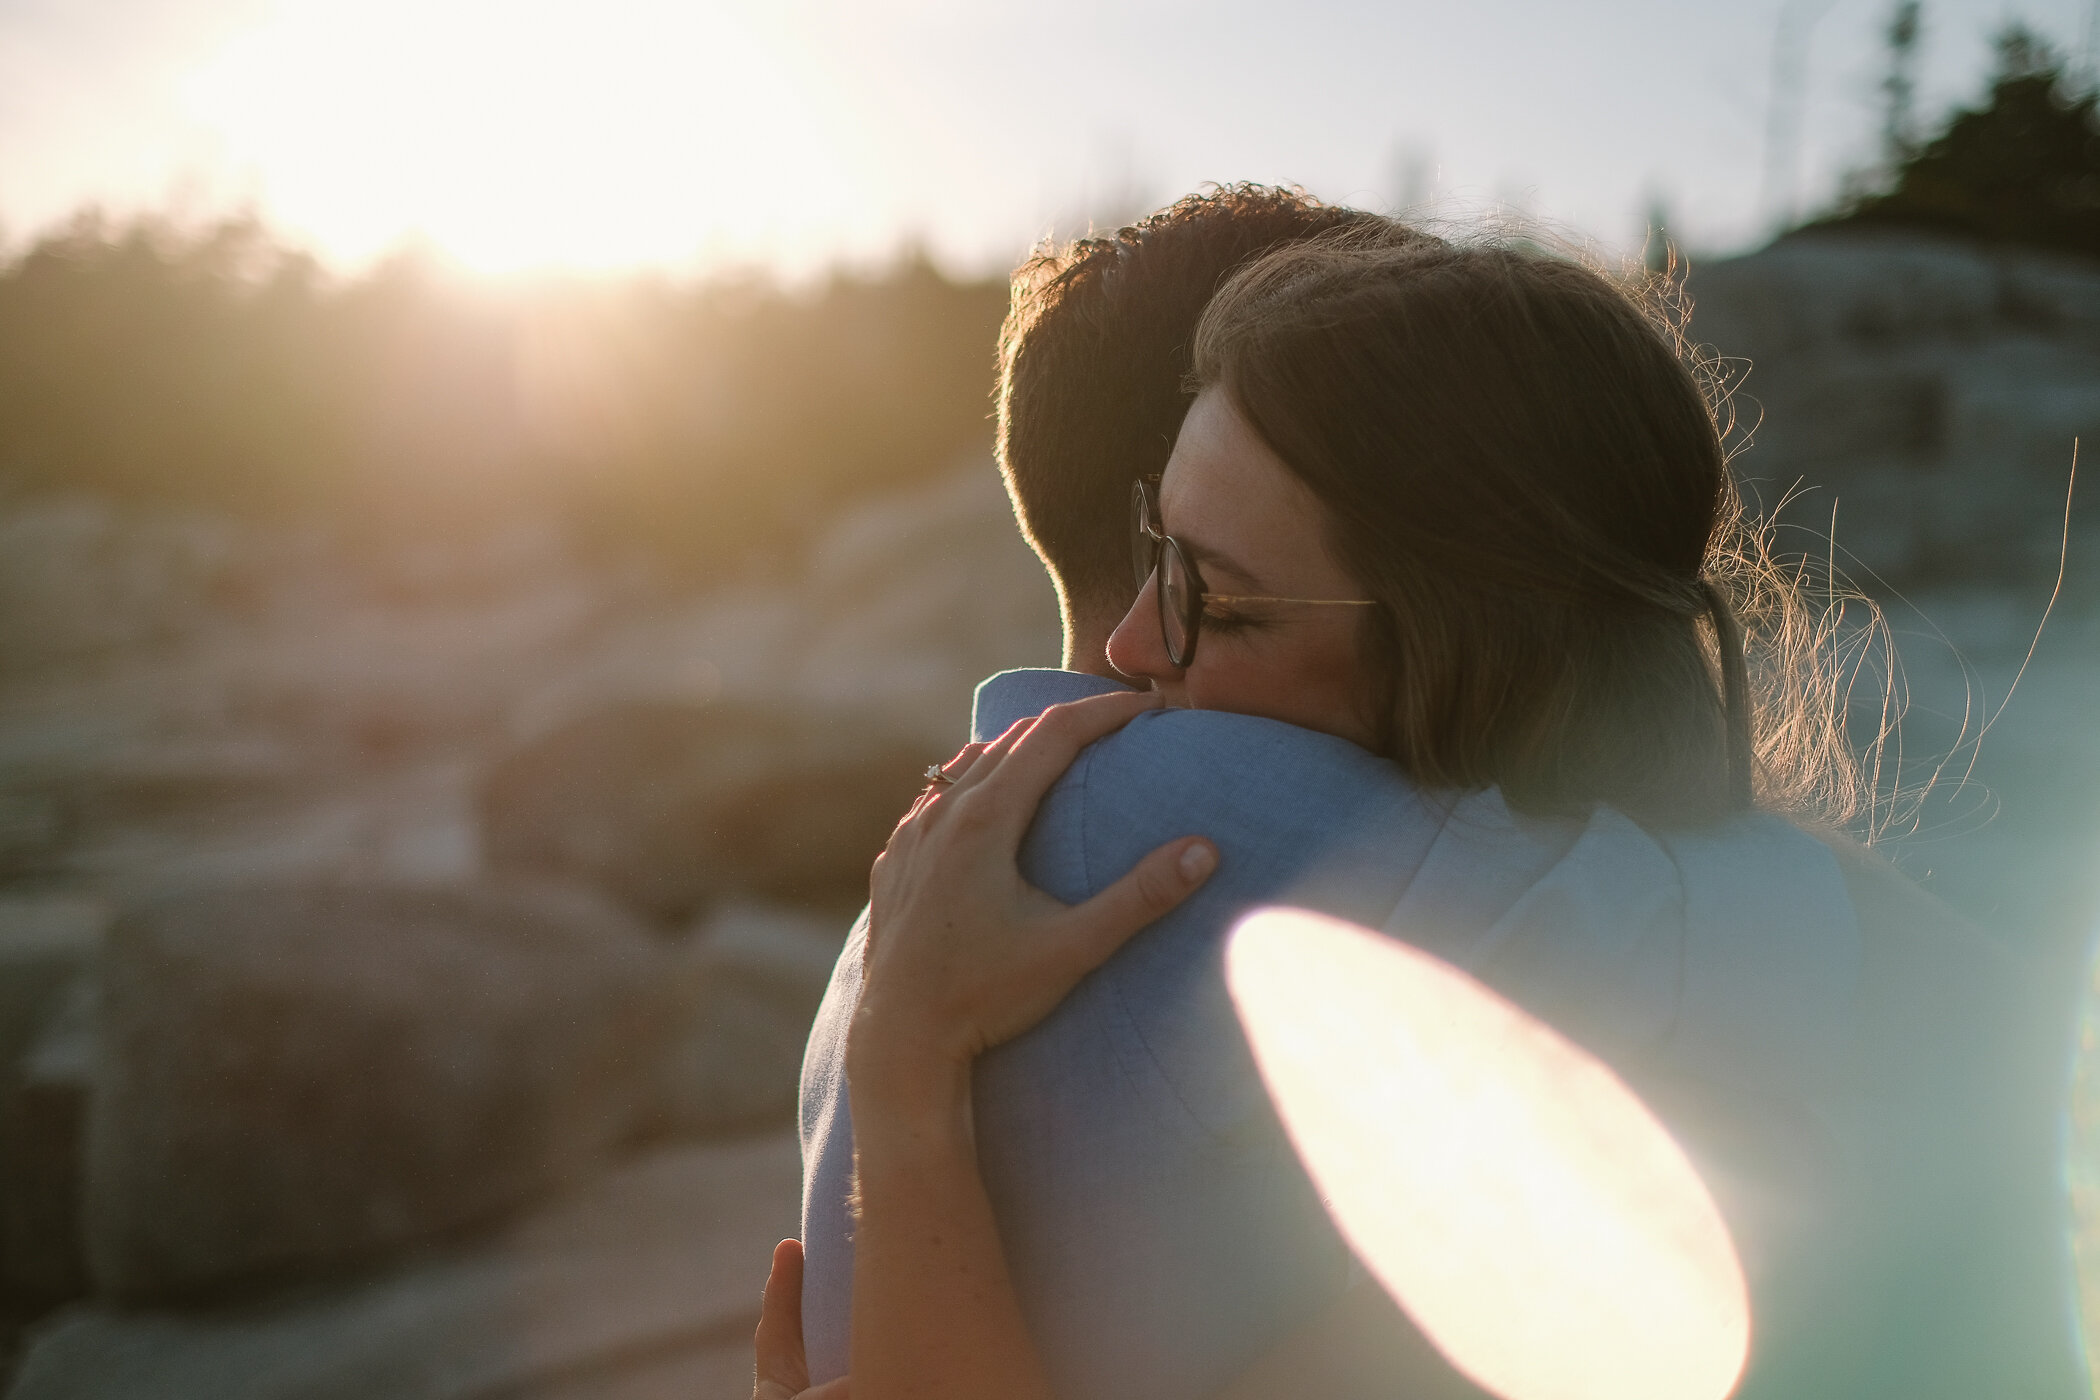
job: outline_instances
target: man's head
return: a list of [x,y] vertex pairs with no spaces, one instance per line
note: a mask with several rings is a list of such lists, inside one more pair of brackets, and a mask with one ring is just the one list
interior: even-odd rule
[[1217,289],[1244,263],[1275,246],[1346,228],[1386,224],[1378,215],[1320,204],[1295,191],[1236,184],[1191,196],[1119,232],[1033,257],[1014,274],[1012,306],[1002,332],[998,417],[999,462],[1024,532],[1057,585],[1065,626],[1066,666],[1102,672],[1107,638],[1130,603],[1132,585],[1127,531],[1131,482],[1161,472],[1192,397],[1185,386],[1197,321]]

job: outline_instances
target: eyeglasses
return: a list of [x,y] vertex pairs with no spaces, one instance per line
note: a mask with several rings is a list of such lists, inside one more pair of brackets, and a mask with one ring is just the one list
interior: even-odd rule
[[1172,666],[1184,670],[1193,661],[1207,603],[1246,604],[1289,604],[1339,606],[1376,606],[1376,599],[1324,599],[1220,594],[1206,591],[1200,572],[1180,542],[1156,527],[1157,513],[1149,481],[1141,479],[1132,485],[1131,539],[1133,572],[1139,589],[1156,577],[1156,598],[1163,639]]

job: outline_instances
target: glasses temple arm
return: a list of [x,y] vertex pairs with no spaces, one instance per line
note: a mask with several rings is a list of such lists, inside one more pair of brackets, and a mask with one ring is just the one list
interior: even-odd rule
[[1206,601],[1226,603],[1266,603],[1353,606],[1378,606],[1378,600],[1362,599],[1325,599],[1228,594],[1205,592],[1200,595]]

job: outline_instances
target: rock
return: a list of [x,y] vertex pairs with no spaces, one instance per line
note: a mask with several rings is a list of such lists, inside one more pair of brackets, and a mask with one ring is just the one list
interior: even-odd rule
[[813,631],[797,652],[793,693],[847,711],[945,759],[967,738],[970,696],[979,680],[1002,669],[1057,664],[1062,638],[1056,601],[1042,565],[1022,538],[994,465],[984,461],[895,498],[871,503],[844,517],[817,543],[804,593]]
[[792,1119],[797,1099],[800,1067],[811,1023],[848,930],[845,921],[744,904],[716,912],[679,951],[677,983],[681,990],[680,1028],[665,1055],[660,1072],[655,1130],[671,1136],[696,1137]]
[[83,974],[67,989],[40,1034],[0,1088],[0,1278],[0,1287],[13,1302],[40,1309],[80,1296],[89,1287],[81,1228],[82,1141],[96,1064],[97,982]]
[[741,1400],[749,1393],[752,1333],[772,1244],[796,1231],[799,1157],[791,1132],[729,1143],[670,1147],[639,1156],[476,1247],[413,1262],[374,1277],[206,1309],[158,1312],[79,1307],[42,1328],[24,1361],[8,1400],[516,1400]]
[[[2077,260],[1976,246],[1913,233],[1789,238],[1759,253],[1700,266],[1692,279],[1695,338],[1753,366],[1734,404],[1740,422],[1756,426],[1750,447],[1734,464],[1768,510],[1791,492],[1791,505],[1781,514],[1780,549],[1818,557],[1827,553],[1834,509],[1837,555],[1859,582],[1876,592],[1954,582],[2048,586],[2058,565],[2073,439],[2100,440],[2100,267]],[[2071,518],[2073,561],[2100,547],[2100,508],[2080,502]]]
[[109,905],[93,897],[72,895],[0,896],[0,1067],[13,1066],[33,1042],[51,1014],[61,992],[92,965],[114,912]]
[[70,497],[15,504],[0,516],[0,674],[77,654],[152,643],[194,631],[213,583],[231,562],[231,533],[219,522],[192,514],[128,512],[101,498]]
[[49,797],[37,794],[0,792],[0,878],[44,872],[52,865],[62,843],[64,824],[59,805]]
[[80,1141],[91,1070],[93,974],[112,909],[93,897],[58,896],[0,898],[0,1293],[17,1305],[41,1307],[79,1294],[85,1283],[79,1233]]
[[605,633],[538,691],[520,698],[512,721],[522,740],[482,784],[483,853],[491,868],[554,872],[595,885],[662,923],[678,926],[721,898],[744,898],[851,909],[864,898],[868,867],[917,790],[926,763],[948,758],[966,741],[971,689],[989,672],[1056,661],[1058,610],[1041,566],[1020,538],[993,464],[981,461],[924,486],[854,508],[823,531],[800,581],[739,587]]
[[1022,539],[994,463],[982,458],[921,486],[855,504],[819,532],[798,577],[751,580],[647,608],[603,627],[514,700],[508,729],[520,737],[545,735],[613,704],[643,701],[689,704],[720,701],[769,708],[782,704],[849,717],[854,733],[885,736],[916,751],[946,758],[966,739],[972,689],[986,675],[1012,667],[1056,664],[1060,650],[1059,608],[1042,566]]
[[662,951],[628,919],[582,892],[541,887],[437,889],[344,886],[242,890],[173,898],[125,915],[111,933],[105,959],[101,1071],[89,1113],[84,1220],[91,1272],[102,1291],[128,1301],[181,1298],[278,1276],[325,1273],[493,1220],[599,1166],[646,1109],[666,1014]]
[[492,867],[586,882],[656,920],[682,921],[713,901],[738,896],[848,909],[864,898],[868,868],[917,792],[928,756],[921,748],[868,735],[852,716],[729,703],[693,704],[637,701],[608,706],[519,749],[495,766],[481,791],[485,854]]

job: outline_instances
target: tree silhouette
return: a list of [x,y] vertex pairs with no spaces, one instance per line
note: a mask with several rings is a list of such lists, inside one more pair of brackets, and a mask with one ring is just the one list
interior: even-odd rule
[[463,283],[408,255],[352,279],[332,276],[248,217],[186,228],[155,217],[119,224],[89,213],[0,263],[0,495],[75,492],[253,515],[320,516],[353,528],[442,531],[520,511],[567,516],[583,537],[650,549],[680,568],[712,572],[779,555],[841,503],[988,453],[996,334],[1006,305],[1005,280],[955,281],[915,255],[876,275],[841,273],[803,290],[738,277],[686,283],[651,276],[492,288]]
[[1900,169],[1917,155],[1915,123],[1916,76],[1922,36],[1922,0],[1897,0],[1884,34],[1890,64],[1881,85],[1884,98],[1883,149],[1885,163],[1892,169]]
[[1820,229],[1903,226],[1933,230],[1988,242],[2016,244],[2100,257],[2100,124],[2093,92],[2077,92],[2060,57],[2034,32],[2016,24],[2003,29],[1996,40],[1997,60],[1985,106],[1955,111],[1941,132],[1897,165],[1882,192],[1856,194],[1833,215],[1808,225]]

